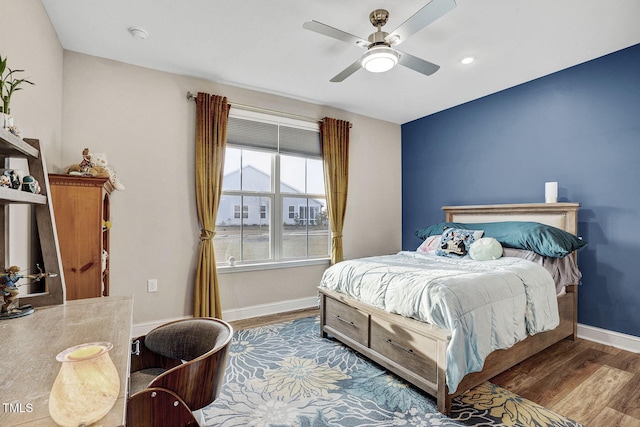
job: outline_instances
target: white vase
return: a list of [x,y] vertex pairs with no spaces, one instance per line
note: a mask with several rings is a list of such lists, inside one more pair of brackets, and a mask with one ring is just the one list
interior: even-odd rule
[[63,363],[50,393],[49,402],[49,411],[52,418],[58,425],[66,427],[75,427],[82,424],[90,425],[106,415],[114,405],[119,393],[120,386],[118,373],[108,353],[112,347],[112,343],[100,342],[77,345],[58,354],[56,359]]
[[0,128],[5,129],[6,129],[13,126],[13,116],[4,113],[0,113]]

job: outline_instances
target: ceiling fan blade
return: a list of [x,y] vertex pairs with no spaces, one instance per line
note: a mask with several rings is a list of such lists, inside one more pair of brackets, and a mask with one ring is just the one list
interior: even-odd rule
[[444,15],[455,8],[456,4],[455,0],[433,0],[426,5],[403,23],[385,38],[392,46],[397,45]]
[[403,52],[397,51],[400,55],[399,64],[418,72],[423,74],[429,76],[436,72],[440,67],[440,66],[424,60]]
[[332,82],[341,82],[351,75],[355,73],[357,71],[362,67],[361,62],[361,58],[359,58],[359,59],[343,70],[330,80]]
[[359,37],[353,35],[319,22],[315,21],[308,21],[303,24],[303,28],[316,32],[323,35],[361,47],[365,48],[369,46],[369,42]]

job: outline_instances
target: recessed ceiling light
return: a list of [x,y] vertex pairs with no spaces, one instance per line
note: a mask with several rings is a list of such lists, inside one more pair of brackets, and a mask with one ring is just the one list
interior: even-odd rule
[[128,29],[130,33],[135,39],[142,40],[146,39],[148,36],[148,32],[140,28],[134,27],[132,27]]
[[468,57],[466,57],[460,60],[461,63],[467,65],[473,62],[474,61],[474,57],[470,56]]

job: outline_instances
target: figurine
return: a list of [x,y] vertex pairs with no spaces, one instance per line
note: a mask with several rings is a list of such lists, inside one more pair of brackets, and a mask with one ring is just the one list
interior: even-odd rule
[[17,283],[20,279],[26,278],[31,279],[35,282],[47,277],[57,277],[56,273],[44,273],[37,264],[39,274],[32,274],[22,275],[19,266],[4,267],[4,273],[0,273],[0,296],[2,299],[0,302],[0,318],[10,318],[19,317],[33,313],[33,309],[31,305],[19,306],[18,296],[19,292],[18,286],[22,286]]
[[31,176],[29,175],[28,175],[23,178],[22,186],[22,190],[28,192],[30,192],[36,194],[40,194],[41,192],[41,188],[37,180]]
[[10,187],[8,188],[16,189],[20,188],[20,178],[17,173],[13,170],[5,170],[0,180],[0,186]]
[[0,276],[0,294],[3,298],[2,305],[0,308],[0,313],[10,313],[16,310],[18,303],[18,296],[19,292],[17,283],[23,276],[19,276],[20,268],[16,266],[12,266],[4,269],[4,274]]

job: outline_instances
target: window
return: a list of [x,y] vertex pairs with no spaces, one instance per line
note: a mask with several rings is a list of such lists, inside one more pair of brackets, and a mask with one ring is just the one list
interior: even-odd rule
[[231,110],[227,134],[222,196],[216,221],[216,234],[214,238],[216,261],[219,265],[227,265],[229,257],[233,256],[238,264],[252,264],[275,263],[298,260],[328,258],[330,247],[330,235],[326,212],[326,200],[318,124],[297,121],[257,113]]

